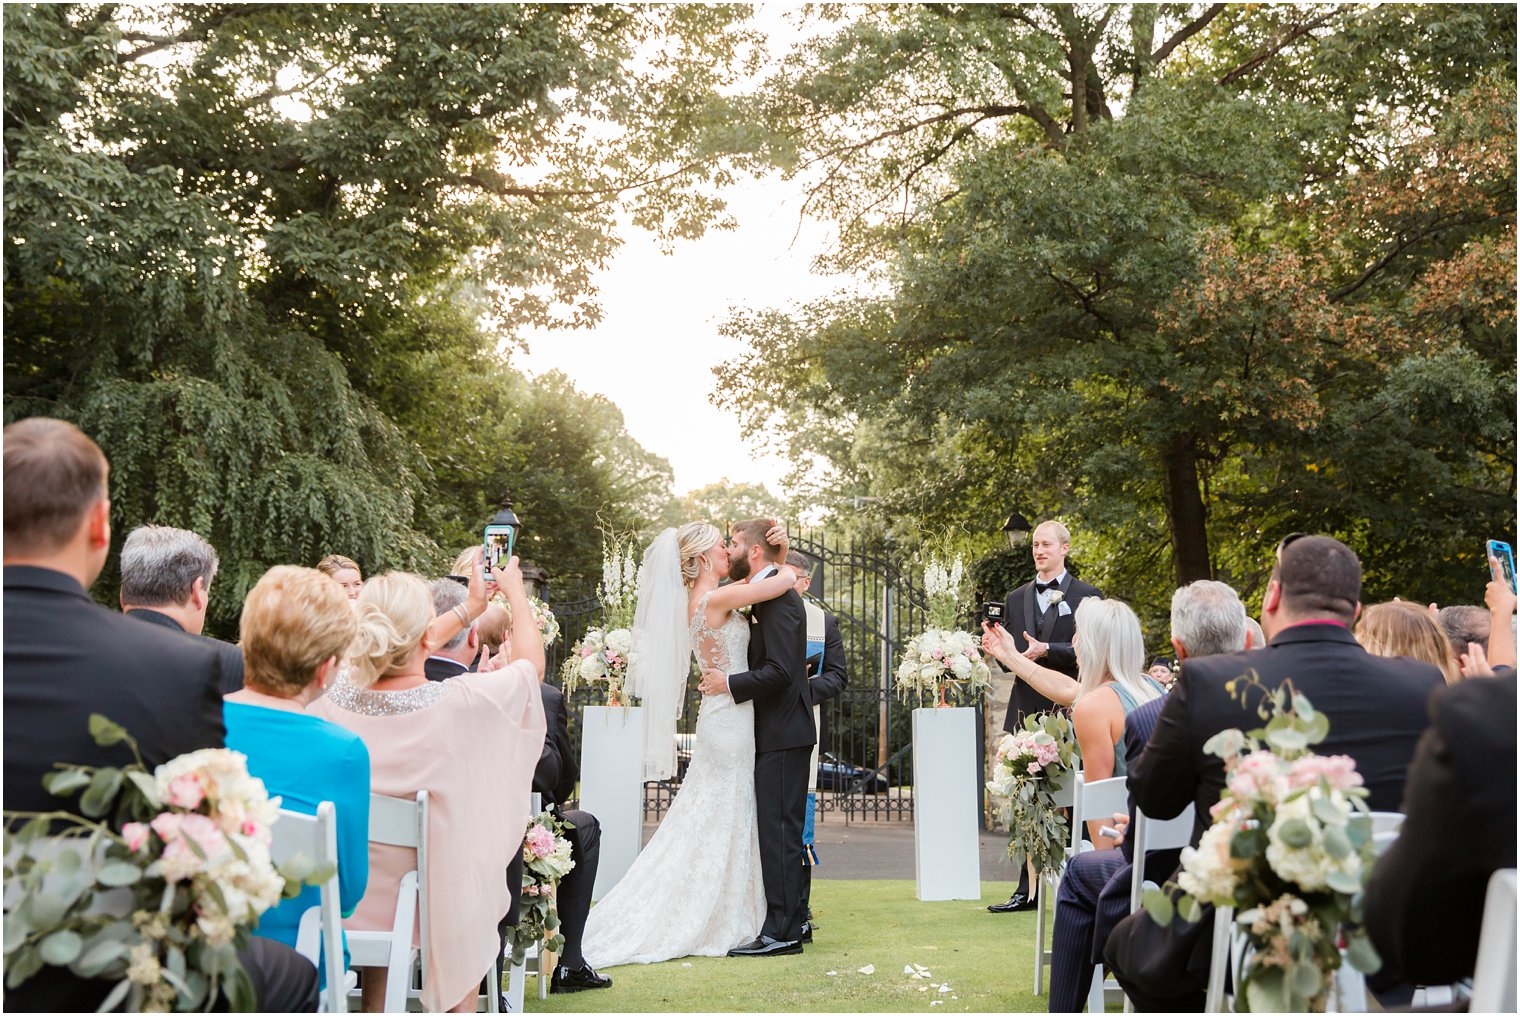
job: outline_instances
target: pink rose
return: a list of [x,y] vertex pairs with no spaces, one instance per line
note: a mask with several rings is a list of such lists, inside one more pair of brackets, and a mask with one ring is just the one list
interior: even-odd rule
[[123,826],[122,834],[129,849],[135,852],[141,849],[147,841],[150,831],[149,825],[138,822],[130,822]]
[[208,858],[215,857],[226,848],[226,840],[223,833],[214,820],[207,816],[198,814],[189,814],[184,817],[180,830],[183,837],[194,840],[206,854]]
[[528,833],[526,839],[526,846],[535,858],[542,858],[552,853],[554,849],[554,836],[548,829],[541,825],[535,825]]
[[171,812],[163,812],[150,821],[150,825],[152,829],[161,839],[167,843],[180,838],[180,829],[184,816],[180,814]]
[[1294,789],[1315,786],[1323,776],[1332,789],[1344,790],[1363,785],[1363,777],[1355,768],[1355,760],[1346,755],[1326,756],[1307,755],[1293,762],[1288,774],[1288,786]]
[[205,792],[199,773],[189,772],[176,777],[169,783],[167,794],[167,803],[177,807],[193,810],[201,804],[205,797]]
[[1257,751],[1240,758],[1230,770],[1227,782],[1230,793],[1236,800],[1260,799],[1275,800],[1277,796],[1275,790],[1279,769],[1279,761],[1276,756],[1268,752]]
[[1043,765],[1037,760],[1030,763],[1027,768],[1027,773],[1030,775],[1035,775],[1039,773]]

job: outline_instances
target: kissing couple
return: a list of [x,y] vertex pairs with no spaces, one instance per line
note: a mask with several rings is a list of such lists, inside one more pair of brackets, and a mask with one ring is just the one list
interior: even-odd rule
[[590,913],[582,947],[587,961],[595,967],[658,962],[684,956],[767,956],[800,953],[806,936],[803,896],[803,833],[811,756],[817,737],[805,668],[806,620],[795,571],[786,565],[787,535],[775,519],[755,519],[733,524],[728,537],[710,523],[694,522],[663,531],[647,549],[641,569],[627,690],[641,699],[646,718],[644,779],[667,779],[675,770],[675,729],[685,698],[693,653],[700,664],[702,696],[690,765],[666,816],[627,873]]

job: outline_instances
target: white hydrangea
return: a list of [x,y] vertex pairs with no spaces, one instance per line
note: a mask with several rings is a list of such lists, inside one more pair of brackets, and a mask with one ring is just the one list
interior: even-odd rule
[[605,643],[606,648],[622,656],[627,656],[632,647],[632,635],[627,629],[617,628],[607,633]]
[[[1281,878],[1309,892],[1328,888],[1327,876],[1336,871],[1359,875],[1361,861],[1355,850],[1340,859],[1332,858],[1324,847],[1324,826],[1314,814],[1313,806],[1314,800],[1325,799],[1341,818],[1337,825],[1344,825],[1350,810],[1344,795],[1334,791],[1326,798],[1318,788],[1314,788],[1294,799],[1278,805],[1273,822],[1268,831],[1267,863]],[[1303,822],[1312,835],[1303,847],[1293,847],[1282,839],[1283,826],[1296,820]]]
[[1181,860],[1183,869],[1177,882],[1185,892],[1198,899],[1225,904],[1233,898],[1237,882],[1235,868],[1230,856],[1231,825],[1222,823],[1210,826],[1202,836],[1197,848],[1186,847],[1182,851]]
[[589,681],[595,681],[604,678],[607,674],[607,668],[600,654],[583,657],[579,667],[579,673],[582,678]]

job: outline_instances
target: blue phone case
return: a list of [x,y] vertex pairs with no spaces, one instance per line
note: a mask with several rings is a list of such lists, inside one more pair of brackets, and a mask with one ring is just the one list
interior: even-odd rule
[[1487,542],[1487,557],[1499,559],[1501,571],[1510,584],[1512,592],[1516,592],[1516,577],[1513,552],[1509,544],[1501,541],[1491,540]]

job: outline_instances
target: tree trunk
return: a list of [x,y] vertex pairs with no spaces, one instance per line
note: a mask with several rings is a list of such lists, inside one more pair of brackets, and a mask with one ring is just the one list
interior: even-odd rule
[[1174,435],[1164,455],[1166,508],[1173,553],[1174,577],[1179,586],[1196,580],[1213,578],[1206,526],[1206,509],[1202,498],[1198,470],[1196,437],[1191,434]]

